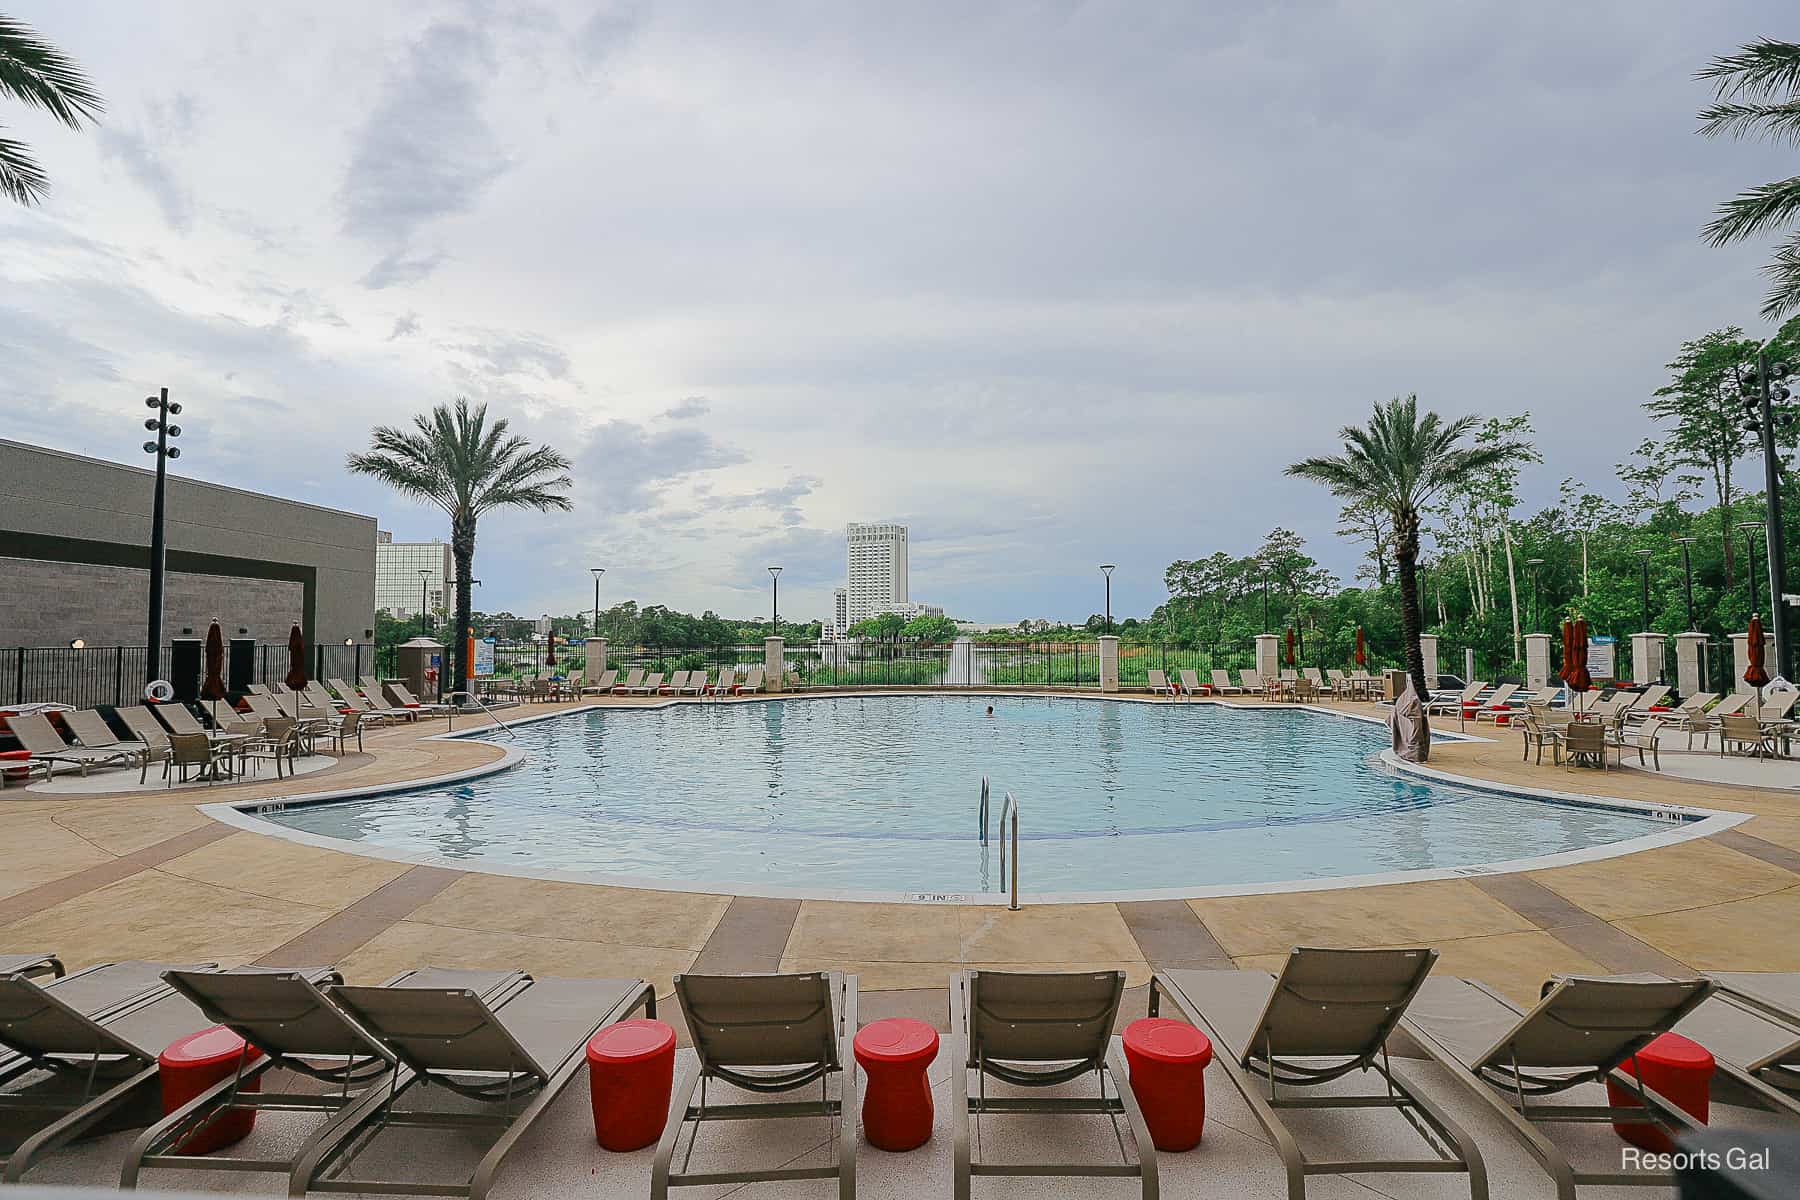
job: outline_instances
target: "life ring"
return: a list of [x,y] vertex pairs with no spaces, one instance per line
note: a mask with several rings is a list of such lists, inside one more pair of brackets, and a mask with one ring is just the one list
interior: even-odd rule
[[143,692],[144,698],[154,703],[165,703],[174,699],[175,693],[171,683],[166,680],[159,679],[151,682],[145,687]]

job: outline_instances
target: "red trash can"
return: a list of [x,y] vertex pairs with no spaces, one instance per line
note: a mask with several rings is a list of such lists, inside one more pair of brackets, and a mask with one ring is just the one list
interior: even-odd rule
[[[1626,1074],[1641,1078],[1645,1086],[1668,1100],[1703,1124],[1708,1122],[1710,1085],[1715,1069],[1714,1057],[1703,1046],[1679,1034],[1665,1033],[1652,1040],[1635,1058],[1641,1073],[1633,1070],[1633,1060],[1626,1060],[1619,1069]],[[1668,1135],[1657,1125],[1638,1123],[1614,1123],[1615,1130],[1622,1139],[1652,1152],[1671,1153],[1675,1147]],[[1609,1102],[1614,1107],[1639,1107],[1639,1100],[1634,1087],[1607,1079]]]
[[[162,1110],[166,1117],[237,1072],[241,1061],[246,1068],[262,1055],[258,1049],[248,1046],[238,1034],[223,1026],[216,1026],[183,1037],[168,1046],[158,1058]],[[202,1154],[231,1145],[249,1135],[254,1125],[256,1113],[248,1109],[234,1109],[217,1116],[177,1146],[176,1153]],[[240,1090],[248,1092],[261,1091],[259,1078],[247,1081]]]
[[1214,1057],[1211,1041],[1194,1026],[1167,1018],[1143,1018],[1128,1024],[1122,1039],[1131,1085],[1157,1151],[1183,1152],[1195,1148],[1201,1140],[1205,1113],[1204,1070]]
[[853,1044],[854,1057],[866,1076],[862,1110],[863,1133],[868,1142],[879,1149],[896,1152],[910,1151],[930,1140],[934,1117],[930,1086],[926,1074],[939,1049],[939,1034],[930,1024],[909,1018],[890,1018],[873,1022],[857,1032]]
[[613,1024],[597,1032],[586,1047],[593,1117],[597,1141],[604,1149],[617,1152],[634,1151],[655,1143],[661,1136],[666,1123],[672,1088],[676,1043],[675,1031],[668,1025],[655,1019],[636,1019]]

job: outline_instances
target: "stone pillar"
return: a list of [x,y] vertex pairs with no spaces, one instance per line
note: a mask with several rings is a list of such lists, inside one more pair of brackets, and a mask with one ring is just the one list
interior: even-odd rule
[[1662,678],[1664,670],[1664,640],[1661,634],[1650,632],[1631,634],[1632,660],[1632,679],[1635,684],[1654,684]]
[[1677,688],[1683,698],[1695,695],[1704,689],[1703,677],[1703,657],[1706,635],[1698,632],[1684,632],[1676,635]]
[[1280,655],[1278,635],[1270,633],[1255,635],[1255,669],[1258,676],[1264,679],[1278,678],[1280,669],[1279,659]]
[[782,637],[766,637],[765,642],[765,691],[772,693],[782,692],[785,684],[785,658],[784,654],[785,642]]
[[1112,635],[1104,635],[1099,638],[1099,662],[1100,690],[1104,693],[1114,693],[1119,690],[1118,663],[1118,649],[1119,639]]
[[[1540,692],[1547,688],[1552,675],[1550,652],[1551,635],[1546,633],[1531,633],[1525,635],[1527,688],[1535,692]],[[1473,683],[1474,679],[1465,682]]]
[[951,643],[946,680],[946,685],[953,687],[971,687],[977,684],[974,662],[974,644],[972,639],[967,637],[958,637]]
[[605,671],[608,646],[608,639],[601,637],[589,637],[584,641],[585,664],[583,676],[585,685],[592,686]]
[[[1733,690],[1739,692],[1752,692],[1756,690],[1744,681],[1743,676],[1748,667],[1747,634],[1742,632],[1735,632],[1729,635],[1732,643],[1733,664],[1732,677]],[[1765,631],[1765,667],[1773,678],[1775,673],[1773,669],[1773,634]]]
[[1439,671],[1438,639],[1437,635],[1422,634],[1420,638],[1423,668],[1428,688],[1436,688]]
[[1464,669],[1463,676],[1465,685],[1475,682],[1475,662],[1474,651],[1472,647],[1466,647],[1464,653]]

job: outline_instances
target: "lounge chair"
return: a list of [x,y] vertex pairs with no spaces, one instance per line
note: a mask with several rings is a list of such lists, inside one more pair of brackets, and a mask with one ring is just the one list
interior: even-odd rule
[[422,715],[436,715],[424,713],[421,709],[396,706],[389,702],[379,682],[369,677],[360,677],[357,688],[371,711],[391,722],[401,721],[416,722]]
[[1700,734],[1703,746],[1709,743],[1712,734],[1718,730],[1723,717],[1740,713],[1754,698],[1753,693],[1736,692],[1722,698],[1709,710],[1697,707],[1672,723],[1688,733],[1687,749],[1691,750],[1695,732]]
[[[949,1054],[954,1135],[954,1196],[967,1200],[972,1176],[1138,1177],[1144,1200],[1158,1196],[1157,1154],[1130,1086],[1122,1053],[1110,1036],[1126,981],[1123,972],[1030,973],[979,971],[959,972],[951,976]],[[1002,1163],[977,1161],[971,1157],[970,1122],[986,1113],[1104,1115],[1112,1122],[1124,1161],[1117,1163]],[[987,1096],[988,1077],[1022,1090],[1055,1086],[1091,1075],[1098,1090],[1095,1096]],[[1124,1116],[1137,1156],[1135,1161],[1126,1156],[1118,1119]],[[969,1097],[970,1071],[977,1074],[978,1092]]]
[[[410,1070],[399,1066],[396,1054],[363,1031],[321,985],[342,982],[335,972],[234,970],[221,972],[169,971],[166,981],[213,1021],[234,1031],[262,1056],[246,1060],[234,1076],[212,1087],[146,1130],[129,1148],[121,1178],[123,1188],[135,1188],[145,1168],[283,1172],[303,1188],[310,1180],[300,1166],[326,1154],[336,1120],[411,1081]],[[215,1152],[202,1157],[175,1151],[202,1127],[234,1111],[314,1112],[327,1118],[302,1138],[280,1143],[286,1157],[270,1158],[275,1145],[262,1145],[255,1159]],[[510,998],[526,986],[530,978],[516,971],[427,968],[405,971],[380,986],[471,991],[490,1005]],[[278,1068],[325,1084],[297,1091],[263,1091],[262,1076]]]
[[67,972],[61,961],[54,955],[38,953],[0,954],[0,976],[20,975],[28,979],[48,975],[61,979]]
[[[1402,1019],[1402,1027],[1470,1095],[1505,1123],[1550,1175],[1560,1200],[1573,1200],[1580,1185],[1671,1185],[1667,1171],[1580,1171],[1539,1126],[1575,1123],[1651,1124],[1682,1134],[1702,1127],[1683,1110],[1619,1070],[1656,1037],[1672,1029],[1710,997],[1718,986],[1709,980],[1562,978],[1549,984],[1542,999],[1527,1013],[1478,981],[1435,976],[1424,983]],[[1545,1102],[1582,1084],[1603,1083],[1609,1078],[1627,1087],[1643,1103],[1616,1108],[1607,1103]]]
[[244,694],[249,695],[271,695],[267,685],[259,682],[253,682],[246,685],[244,690]]
[[4,718],[7,727],[30,756],[29,762],[44,765],[47,774],[60,765],[75,767],[84,779],[93,766],[130,766],[138,757],[136,751],[124,750],[91,749],[69,745],[42,712],[23,714],[15,714]]
[[1788,720],[1796,704],[1800,699],[1800,691],[1786,691],[1777,693],[1765,693],[1764,702],[1756,709],[1754,714],[1759,723],[1767,727],[1776,723]]
[[1522,706],[1517,706],[1512,703],[1513,695],[1520,690],[1518,685],[1505,684],[1496,688],[1493,693],[1482,702],[1473,716],[1477,726],[1485,720],[1499,725],[1501,717],[1511,718],[1522,710]]
[[690,672],[687,682],[678,690],[680,694],[704,695],[708,686],[707,682],[708,672],[705,668]]
[[641,686],[645,675],[644,668],[631,668],[622,683],[615,684],[611,689],[612,694],[628,694]]
[[1267,682],[1255,670],[1245,669],[1239,672],[1244,694],[1258,694],[1267,692]]
[[672,677],[658,686],[655,694],[679,694],[686,686],[690,672],[686,670],[681,670],[673,673]]
[[1324,676],[1322,670],[1316,667],[1302,668],[1302,677],[1311,682],[1313,686],[1315,695],[1335,695],[1335,688]]
[[1652,717],[1659,717],[1680,729],[1686,719],[1703,710],[1705,706],[1716,698],[1715,693],[1699,692],[1686,698],[1678,705],[1662,713],[1651,713],[1645,708],[1634,707],[1623,714],[1626,724],[1639,723]]
[[1155,669],[1148,669],[1146,687],[1151,693],[1161,693],[1173,698],[1178,698],[1181,693],[1179,688],[1169,682],[1163,670]]
[[636,685],[627,688],[628,694],[642,694],[648,696],[656,695],[661,687],[665,674],[661,672],[650,672]]
[[731,694],[735,696],[748,692],[754,693],[762,690],[764,685],[764,668],[759,666],[751,666],[743,678],[736,682],[731,689]]
[[457,705],[419,701],[404,684],[396,681],[386,685],[403,707],[410,709],[416,709],[422,712],[446,715],[456,712]]
[[146,748],[139,758],[140,766],[140,784],[147,782],[148,768],[153,762],[163,766],[166,775],[172,752],[167,731],[145,706],[121,706],[115,710],[119,717]]
[[1669,685],[1653,684],[1647,686],[1644,690],[1632,696],[1630,703],[1620,713],[1621,718],[1634,715],[1641,717],[1652,715],[1649,710],[1663,703],[1673,689]]
[[150,749],[142,739],[128,741],[120,739],[96,709],[62,712],[63,722],[76,737],[83,748],[96,751],[107,750],[132,755],[134,760],[141,761]]
[[[1215,1066],[1234,1087],[1282,1159],[1290,1200],[1304,1200],[1307,1177],[1314,1175],[1439,1172],[1467,1174],[1472,1200],[1481,1200],[1489,1194],[1484,1161],[1472,1140],[1433,1100],[1414,1089],[1390,1064],[1387,1041],[1438,957],[1436,951],[1426,948],[1362,950],[1297,948],[1291,952],[1278,977],[1254,970],[1183,970],[1159,972],[1152,978],[1148,1013],[1156,1017],[1163,997],[1209,1036],[1217,1052]],[[1354,1158],[1310,1162],[1280,1114],[1285,1110],[1395,1109],[1410,1122],[1433,1155],[1408,1159]],[[1304,1095],[1305,1091],[1330,1085],[1354,1072],[1373,1072],[1380,1091]]]
[[1241,686],[1231,684],[1229,673],[1223,669],[1211,669],[1210,674],[1214,691],[1222,695],[1243,694],[1244,690]]
[[[642,979],[582,979],[520,976],[524,985],[498,994],[491,1003],[470,987],[332,985],[325,994],[398,1063],[367,1100],[335,1117],[314,1151],[296,1164],[289,1192],[326,1191],[445,1195],[484,1200],[505,1157],[582,1071],[586,1044],[599,1029],[641,1009],[655,1016],[655,990]],[[423,1128],[464,1140],[472,1129],[485,1126],[498,1132],[473,1172],[455,1181],[372,1179],[376,1149],[385,1133],[404,1138],[407,1130]],[[457,1111],[422,1111],[423,1104],[396,1116],[396,1100],[422,1085],[435,1085],[461,1098]],[[409,1158],[430,1151],[415,1140]]]
[[1476,681],[1469,684],[1458,693],[1435,693],[1425,707],[1428,714],[1456,715],[1460,717],[1466,709],[1477,705],[1479,696],[1489,688],[1488,681]]
[[720,668],[716,680],[707,687],[707,694],[717,696],[731,691],[735,685],[737,668],[733,666],[725,666]]
[[[161,980],[162,973],[179,964],[123,962],[100,965],[41,984],[20,973],[0,975],[0,1099],[6,1099],[9,1132],[18,1135],[10,1154],[0,1155],[4,1181],[16,1182],[47,1153],[103,1125],[129,1124],[146,1100],[153,1104],[158,1082],[157,1056],[172,1041],[205,1028],[211,1022]],[[188,965],[180,969],[206,969],[210,964]]]
[[397,712],[389,713],[377,709],[374,704],[346,681],[334,678],[328,681],[329,687],[338,694],[342,707],[360,714],[364,722],[383,726],[403,720],[416,720],[416,715],[404,715]]
[[1182,669],[1179,674],[1181,691],[1185,696],[1192,697],[1202,695],[1210,695],[1215,689],[1208,685],[1201,684],[1198,678],[1197,671],[1190,669]]
[[[1677,1024],[1674,1030],[1705,1046],[1714,1056],[1718,1071],[1753,1093],[1777,1111],[1800,1118],[1800,973],[1708,972],[1718,990]],[[1657,976],[1621,976],[1629,981]]]
[[346,704],[331,696],[322,683],[314,679],[306,685],[303,694],[305,699],[315,707],[329,713],[342,713],[346,711],[354,711],[354,707]]
[[[854,975],[816,972],[799,974],[725,975],[675,975],[674,986],[698,1062],[675,1087],[673,1112],[678,1115],[665,1126],[653,1161],[651,1200],[666,1200],[670,1187],[836,1178],[841,1200],[855,1196],[857,1086],[852,1041],[857,1030],[857,981]],[[685,1126],[692,1126],[687,1155],[690,1160],[702,1125],[707,1120],[824,1118],[837,1126],[831,1165],[709,1172],[675,1172],[672,1161]],[[762,1095],[778,1095],[818,1085],[818,1098],[738,1104],[706,1100],[705,1084],[715,1081]],[[702,1089],[700,1105],[691,1104],[696,1086]],[[830,1095],[832,1078],[838,1079],[837,1097]]]
[[580,690],[580,694],[606,694],[611,692],[619,674],[618,669],[608,669],[593,683],[584,685]]

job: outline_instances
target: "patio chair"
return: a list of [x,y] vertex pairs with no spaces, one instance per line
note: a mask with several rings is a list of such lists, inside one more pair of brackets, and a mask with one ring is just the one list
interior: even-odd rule
[[1719,750],[1722,757],[1734,751],[1753,756],[1760,760],[1774,751],[1772,741],[1758,717],[1739,715],[1727,715],[1719,719]]
[[737,678],[737,667],[728,665],[721,667],[715,680],[707,689],[707,694],[716,696],[730,692],[735,686]]
[[[149,1127],[128,1149],[120,1185],[135,1189],[145,1169],[256,1171],[288,1173],[290,1185],[307,1183],[299,1165],[324,1151],[324,1143],[335,1135],[333,1120],[370,1101],[386,1099],[387,1090],[402,1082],[396,1055],[361,1029],[323,986],[342,982],[336,971],[234,970],[218,972],[170,971],[166,981],[212,1021],[233,1031],[261,1056],[241,1060],[235,1073]],[[176,1148],[207,1126],[233,1112],[302,1112],[326,1118],[298,1139],[266,1140],[251,1159],[215,1151],[202,1157],[178,1152]],[[469,989],[492,1005],[527,985],[528,977],[516,971],[427,968],[404,971],[379,985],[386,988]],[[315,1081],[316,1085],[265,1091],[263,1077],[276,1069]]]
[[744,676],[732,686],[731,692],[734,696],[749,692],[753,693],[761,691],[764,685],[764,668],[760,666],[751,666]]
[[7,1111],[10,1153],[0,1153],[4,1182],[17,1182],[46,1154],[82,1136],[136,1125],[146,1102],[154,1103],[158,1080],[157,1056],[169,1044],[210,1024],[201,1013],[162,982],[161,973],[172,968],[204,970],[212,965],[123,962],[98,965],[42,984],[19,973],[0,975],[0,1107]]
[[[1390,1064],[1387,1042],[1438,957],[1435,950],[1420,948],[1362,950],[1299,948],[1292,950],[1278,978],[1260,970],[1173,970],[1153,975],[1148,1013],[1155,1017],[1164,998],[1209,1036],[1217,1052],[1215,1065],[1236,1090],[1282,1159],[1290,1200],[1304,1200],[1309,1176],[1425,1172],[1467,1174],[1471,1200],[1488,1196],[1485,1164],[1474,1142],[1434,1101],[1411,1086]],[[1339,1110],[1349,1116],[1366,1109],[1393,1109],[1405,1117],[1432,1152],[1430,1156],[1402,1159],[1363,1157],[1310,1161],[1282,1116],[1283,1111]],[[1365,1080],[1372,1071],[1379,1090],[1316,1094],[1355,1072]]]
[[628,694],[642,694],[648,696],[656,695],[663,684],[664,672],[652,672],[642,678],[638,685],[627,687]]
[[1223,669],[1212,669],[1210,675],[1214,691],[1223,694],[1243,694],[1245,688],[1231,683],[1228,672]]
[[[1718,1071],[1734,1083],[1751,1092],[1777,1112],[1800,1118],[1800,973],[1748,972],[1708,972],[1706,976],[1718,986],[1714,994],[1675,1025],[1675,1031],[1704,1045],[1713,1054]],[[1654,976],[1622,976],[1626,979],[1659,978]]]
[[1715,692],[1698,692],[1686,698],[1678,705],[1663,713],[1652,713],[1634,707],[1625,714],[1625,723],[1640,723],[1653,717],[1659,717],[1674,728],[1683,729],[1687,720],[1704,710],[1705,706],[1716,698]]
[[699,669],[690,672],[687,683],[679,689],[679,694],[704,695],[708,687],[707,681],[708,673],[707,669]]
[[1542,751],[1547,744],[1553,751],[1553,764],[1560,765],[1567,723],[1552,724],[1546,716],[1534,711],[1528,711],[1527,715],[1513,723],[1522,733],[1524,748],[1521,761],[1529,759],[1535,748],[1537,765],[1541,765]]
[[7,727],[30,757],[29,762],[43,764],[47,774],[60,764],[74,767],[84,779],[92,767],[130,766],[137,757],[135,751],[120,749],[93,749],[69,745],[42,712],[10,715],[4,718]]
[[277,781],[282,777],[282,765],[286,763],[289,776],[296,772],[298,759],[301,755],[302,739],[297,722],[290,717],[265,720],[263,732],[260,736],[250,738],[236,747],[240,775],[245,767],[264,761],[274,762]]
[[[331,986],[325,994],[398,1064],[367,1100],[338,1114],[312,1151],[298,1161],[290,1178],[290,1194],[321,1191],[441,1195],[484,1200],[505,1157],[583,1070],[585,1045],[599,1029],[641,1009],[655,1016],[655,991],[644,979],[582,979],[520,976],[522,986],[504,990],[490,1001],[467,986]],[[433,1162],[431,1147],[447,1134],[462,1142],[483,1126],[497,1133],[472,1172],[453,1180],[373,1178],[384,1134],[409,1141],[403,1156]],[[428,1085],[460,1098],[452,1112],[442,1105],[399,1107],[401,1100]],[[411,1131],[423,1129],[440,1137],[423,1139]]]
[[39,953],[15,953],[11,954],[0,954],[0,976],[17,974],[29,979],[45,975],[61,978],[66,974],[66,968],[55,955]]
[[[665,1127],[653,1160],[651,1200],[666,1200],[670,1188],[761,1181],[780,1182],[836,1178],[841,1200],[855,1197],[858,1092],[852,1042],[858,1027],[857,977],[836,972],[803,974],[675,975],[674,987],[693,1045],[698,1067],[686,1071],[674,1092],[674,1118]],[[835,1130],[831,1165],[699,1172],[674,1171],[673,1160],[684,1129],[692,1126],[684,1166],[691,1160],[702,1123],[711,1120],[825,1118]],[[818,1098],[731,1104],[706,1099],[705,1086],[714,1080],[758,1095],[775,1096],[818,1085]],[[701,1104],[691,1104],[696,1087],[701,1088]],[[830,1095],[833,1078],[837,1083],[837,1097]]]
[[131,761],[141,762],[149,751],[148,745],[140,739],[129,741],[121,740],[96,709],[62,712],[63,722],[76,737],[83,748],[96,751],[105,750],[132,755]]
[[656,694],[678,694],[686,688],[690,672],[686,670],[675,671],[667,681],[662,683],[656,690]]
[[334,753],[343,754],[349,741],[354,738],[358,753],[363,752],[362,730],[363,714],[353,711],[341,715],[318,735],[318,740],[331,742]]
[[1607,768],[1607,751],[1610,744],[1605,725],[1598,720],[1577,720],[1569,723],[1562,731],[1563,746],[1569,766],[1598,765],[1604,772]]
[[169,735],[170,752],[164,781],[171,786],[177,782],[186,784],[191,769],[197,779],[209,785],[231,775],[231,751],[223,745],[217,745],[203,733],[197,734],[173,733]]
[[615,669],[608,669],[593,683],[585,684],[580,690],[580,694],[606,694],[611,692],[618,677],[619,672]]
[[1335,695],[1335,690],[1332,684],[1325,678],[1321,669],[1316,667],[1302,668],[1302,676],[1313,683],[1315,695]]
[[[1154,1200],[1158,1193],[1157,1155],[1131,1088],[1121,1050],[1110,1038],[1126,979],[1121,971],[1040,973],[973,970],[951,976],[949,1062],[951,1068],[954,1172],[953,1184],[956,1200],[968,1200],[972,1176],[1137,1177],[1144,1200]],[[1005,1163],[978,1161],[971,1156],[970,1123],[985,1114],[1098,1114],[1109,1118],[1121,1150],[1121,1163]],[[992,1079],[1022,1090],[1059,1086],[1092,1074],[1098,1092],[1094,1096],[987,1096],[987,1081]],[[1124,1116],[1137,1156],[1127,1157],[1118,1118]],[[976,1074],[977,1094],[969,1096],[970,1072]]]
[[1660,771],[1660,756],[1657,739],[1665,723],[1658,714],[1635,728],[1620,727],[1609,732],[1614,746],[1620,751],[1621,761],[1623,748],[1632,748],[1637,751],[1641,767],[1645,762],[1645,755],[1647,750],[1654,769]]
[[1182,669],[1179,674],[1181,692],[1186,696],[1191,697],[1209,694],[1216,689],[1208,685],[1201,684],[1198,679],[1197,671],[1190,669]]
[[1148,669],[1147,674],[1146,689],[1153,693],[1161,693],[1173,698],[1178,698],[1181,694],[1180,689],[1169,682],[1163,670],[1155,669]]
[[1435,693],[1426,706],[1427,714],[1460,715],[1468,708],[1476,706],[1478,697],[1489,688],[1488,681],[1476,681],[1469,684],[1458,693]]
[[168,732],[145,706],[121,706],[114,711],[146,748],[139,756],[140,770],[140,784],[147,782],[148,768],[153,762],[163,766],[165,777],[172,755]]
[[645,675],[644,668],[631,668],[622,683],[615,684],[611,689],[612,694],[628,694],[641,686]]
[[[1560,1200],[1574,1200],[1579,1185],[1671,1185],[1668,1171],[1578,1170],[1541,1127],[1587,1123],[1648,1124],[1682,1134],[1701,1128],[1692,1116],[1618,1069],[1634,1060],[1636,1053],[1700,1006],[1717,988],[1710,980],[1626,980],[1571,977],[1551,982],[1539,1003],[1526,1013],[1478,981],[1436,976],[1422,985],[1402,1020],[1402,1028],[1476,1101],[1504,1123],[1551,1177]],[[1625,1085],[1641,1103],[1635,1107],[1583,1102],[1564,1094],[1581,1085],[1602,1083],[1610,1078]]]
[[1335,695],[1345,698],[1351,698],[1356,690],[1351,681],[1342,670],[1333,668],[1326,670],[1326,675],[1331,684]]

